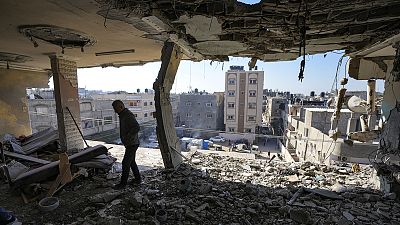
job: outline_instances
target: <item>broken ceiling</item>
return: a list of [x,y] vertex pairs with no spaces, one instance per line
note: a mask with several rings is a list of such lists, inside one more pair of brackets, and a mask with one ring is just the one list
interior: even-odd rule
[[[13,63],[33,68],[48,69],[50,65],[47,55],[51,53],[62,53],[63,48],[66,55],[77,57],[78,67],[132,65],[159,60],[162,42],[169,40],[180,46],[186,57],[195,60],[209,59],[214,60],[227,60],[229,56],[255,57],[265,61],[288,60],[296,59],[302,54],[313,54],[336,50],[344,50],[348,53],[357,52],[400,33],[400,2],[395,0],[263,0],[259,4],[249,5],[232,0],[215,1],[211,0],[111,0],[81,1],[76,0],[62,1],[39,0],[34,2],[5,0],[0,3],[2,9],[6,9],[0,16],[0,31],[1,35],[0,52],[10,55],[21,55],[32,60]],[[64,35],[48,36],[57,32]],[[2,65],[6,64],[6,60],[0,58]],[[63,43],[75,43],[72,47]],[[102,53],[106,51],[107,55],[95,56]],[[34,36],[41,33],[42,38]]]
[[[153,35],[158,38],[163,37],[167,40],[173,34],[179,37],[179,44],[186,51],[202,55],[197,59],[226,59],[228,55],[243,56],[254,56],[264,61],[296,59],[304,50],[300,47],[305,46],[305,54],[312,54],[336,50],[345,50],[349,53],[357,51],[389,37],[399,33],[400,23],[400,2],[391,0],[373,1],[368,0],[360,1],[338,0],[339,1],[321,0],[266,0],[254,5],[249,5],[232,0],[217,1],[207,0],[187,1],[183,0],[165,1],[138,1],[116,0],[101,0],[102,7],[118,14],[140,17],[159,32]],[[140,13],[134,15],[135,11]]]

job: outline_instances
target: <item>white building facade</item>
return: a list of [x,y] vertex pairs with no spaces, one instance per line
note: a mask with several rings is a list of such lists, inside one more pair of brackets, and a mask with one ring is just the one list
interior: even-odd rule
[[227,132],[252,133],[256,132],[256,127],[262,125],[262,104],[264,76],[264,71],[245,71],[242,66],[231,66],[230,70],[227,71],[225,75],[225,103],[224,118],[225,128]]

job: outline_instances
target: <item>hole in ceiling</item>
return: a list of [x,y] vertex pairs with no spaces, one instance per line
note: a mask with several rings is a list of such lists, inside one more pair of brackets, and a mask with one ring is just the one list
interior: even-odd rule
[[20,26],[19,31],[31,40],[36,48],[38,45],[34,39],[39,39],[61,47],[62,48],[81,48],[94,45],[95,39],[86,34],[81,32],[66,28],[48,25],[29,25],[25,26]]
[[33,59],[29,56],[12,53],[4,52],[0,52],[0,61],[3,62],[21,63],[24,63],[28,61],[32,61]]
[[239,2],[251,5],[257,4],[261,2],[261,0],[236,0]]

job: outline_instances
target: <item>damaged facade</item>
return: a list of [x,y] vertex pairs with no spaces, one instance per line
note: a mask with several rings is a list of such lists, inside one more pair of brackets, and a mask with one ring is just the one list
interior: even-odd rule
[[[199,0],[195,1],[176,0],[138,1],[114,0],[80,1],[19,1],[5,0],[0,3],[3,12],[0,16],[0,31],[1,35],[0,50],[0,73],[3,87],[0,101],[1,107],[0,133],[30,134],[28,115],[24,90],[28,87],[43,87],[50,74],[54,79],[60,151],[71,155],[60,154],[60,159],[27,172],[19,178],[26,183],[35,182],[39,175],[59,176],[63,179],[61,171],[69,171],[69,163],[61,163],[64,156],[72,165],[108,152],[104,146],[90,147],[76,154],[71,154],[86,147],[80,135],[81,127],[73,121],[80,118],[77,83],[77,68],[140,65],[147,62],[162,61],[160,71],[153,86],[157,126],[157,135],[165,168],[176,169],[183,161],[175,131],[170,100],[170,92],[181,59],[224,61],[230,56],[251,57],[249,65],[253,69],[257,60],[267,61],[290,60],[302,57],[298,76],[299,80],[308,79],[304,71],[307,66],[306,55],[342,50],[352,59],[349,63],[349,75],[357,80],[370,80],[371,88],[375,79],[385,79],[385,89],[382,104],[383,124],[378,127],[380,144],[372,161],[382,182],[381,188],[388,193],[396,189],[400,171],[398,163],[400,127],[399,122],[400,112],[398,99],[400,95],[400,2],[395,0],[361,1],[296,0],[288,1],[263,0],[256,5],[249,5],[232,0],[218,1]],[[340,91],[332,121],[339,121],[346,90],[344,86]],[[375,95],[369,95],[367,117],[371,120]],[[263,209],[256,205],[244,211],[254,215]],[[338,139],[338,127],[333,125],[329,138]],[[177,207],[185,210],[186,216],[197,222],[195,215],[185,207]],[[366,223],[367,213],[362,213],[355,219]],[[367,129],[358,135],[364,138],[375,131]],[[291,219],[293,221],[309,223],[309,212],[296,212],[307,216],[307,221]],[[368,220],[374,223],[387,213]],[[389,202],[390,207],[395,206],[398,212],[398,203]],[[279,202],[288,200],[292,193]],[[350,221],[351,216],[342,214]],[[353,210],[353,215],[361,211]],[[221,192],[222,197],[227,193]]]

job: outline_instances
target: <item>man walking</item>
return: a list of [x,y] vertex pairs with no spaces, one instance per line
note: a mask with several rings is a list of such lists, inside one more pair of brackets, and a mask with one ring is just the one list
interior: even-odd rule
[[115,186],[114,189],[123,189],[127,184],[128,179],[129,175],[129,170],[131,169],[133,173],[135,178],[132,182],[134,184],[141,184],[141,178],[138,167],[135,161],[136,152],[139,146],[139,141],[138,134],[140,127],[132,112],[126,108],[121,100],[115,100],[112,104],[115,112],[119,115],[120,127],[120,135],[121,141],[125,147],[125,152],[122,163],[122,174],[120,183]]

